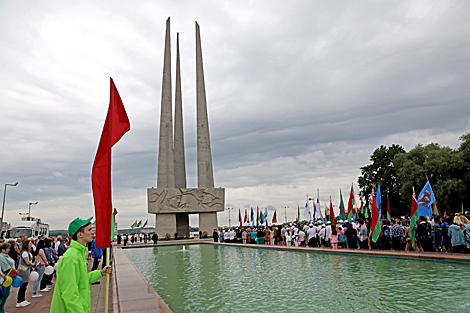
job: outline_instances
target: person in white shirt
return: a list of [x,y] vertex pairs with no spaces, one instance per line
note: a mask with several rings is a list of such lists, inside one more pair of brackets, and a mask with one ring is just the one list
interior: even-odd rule
[[318,234],[319,238],[319,243],[321,247],[326,247],[326,240],[325,242],[326,234],[326,229],[325,225],[321,225],[321,229]]
[[327,222],[326,230],[326,234],[325,239],[326,247],[329,247],[330,245],[331,226],[331,222]]
[[299,246],[303,247],[307,246],[305,244],[306,235],[304,231],[302,230],[300,230],[298,236]]
[[235,235],[233,229],[230,229],[229,236],[230,234],[229,240],[230,238],[230,242],[234,243]]
[[229,243],[230,241],[230,233],[226,230],[224,233],[223,238],[224,236],[224,241],[225,243]]
[[316,246],[315,244],[317,233],[316,226],[315,228],[313,224],[310,224],[309,227],[308,231],[307,229],[308,241],[308,245],[309,247],[313,247]]
[[289,232],[286,232],[286,246],[291,247],[292,238]]

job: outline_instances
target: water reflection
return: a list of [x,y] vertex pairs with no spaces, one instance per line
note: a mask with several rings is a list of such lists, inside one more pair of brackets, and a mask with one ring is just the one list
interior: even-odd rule
[[183,253],[183,246],[166,246],[124,250],[174,312],[259,312],[271,310],[298,311],[309,312],[323,309],[329,312],[372,312],[393,311],[406,312],[410,311],[419,312],[468,310],[470,306],[465,293],[467,286],[468,265],[464,264],[429,261],[342,255],[246,248],[231,246],[203,245],[186,245]]

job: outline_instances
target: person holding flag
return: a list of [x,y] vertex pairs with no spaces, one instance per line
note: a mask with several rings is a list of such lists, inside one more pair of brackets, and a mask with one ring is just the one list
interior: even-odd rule
[[77,218],[69,224],[68,233],[73,239],[68,250],[66,251],[58,264],[56,275],[57,277],[51,304],[50,313],[77,312],[90,312],[91,307],[90,284],[96,282],[103,276],[107,274],[111,274],[112,270],[111,265],[106,265],[102,270],[98,270],[87,272],[87,262],[85,258],[86,246],[88,242],[92,242],[94,235],[95,235],[91,223],[91,218],[85,220]]

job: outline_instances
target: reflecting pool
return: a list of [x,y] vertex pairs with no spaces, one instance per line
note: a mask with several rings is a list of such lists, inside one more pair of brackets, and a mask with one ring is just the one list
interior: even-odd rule
[[468,264],[445,262],[377,257],[332,254],[238,247],[231,245],[203,245],[184,245],[131,249],[124,250],[137,267],[168,305],[173,312],[318,312],[322,309],[326,312],[470,312],[470,298],[468,294],[470,283]]

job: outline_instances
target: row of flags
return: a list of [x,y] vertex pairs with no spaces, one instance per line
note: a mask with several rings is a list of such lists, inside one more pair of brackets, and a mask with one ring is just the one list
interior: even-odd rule
[[[133,228],[139,228],[140,226],[142,228],[142,229],[146,227],[148,223],[148,218],[143,225],[142,224],[142,220],[141,219],[138,223],[137,220],[130,226],[133,230]],[[142,227],[141,226],[141,225],[143,226]]]

